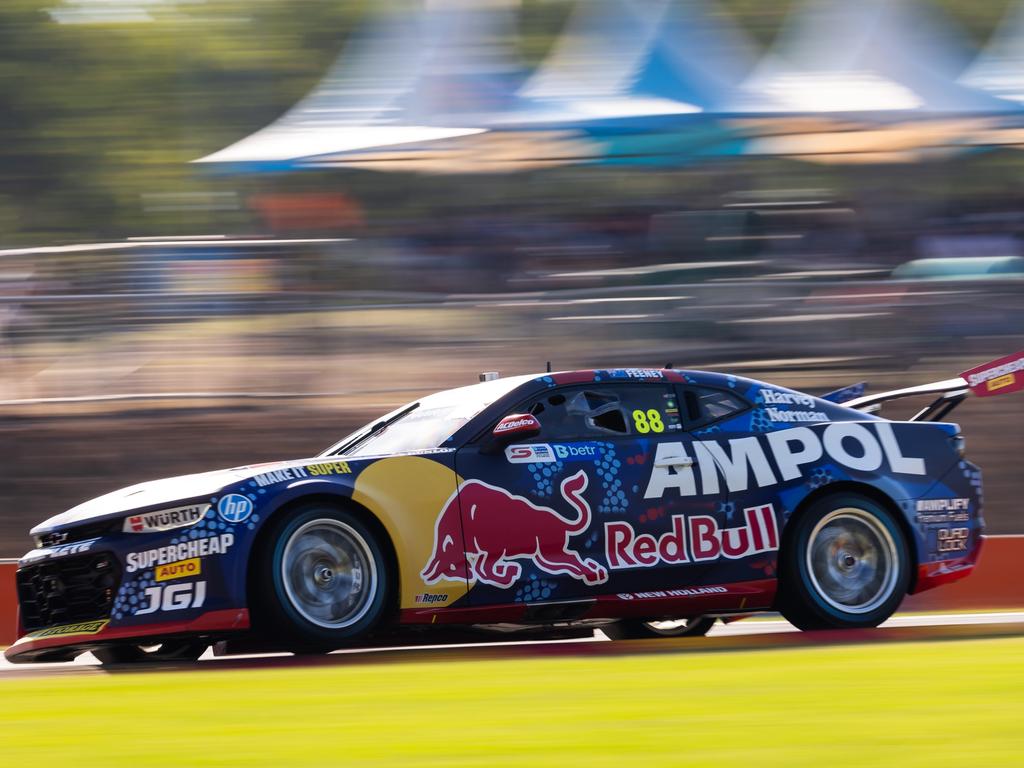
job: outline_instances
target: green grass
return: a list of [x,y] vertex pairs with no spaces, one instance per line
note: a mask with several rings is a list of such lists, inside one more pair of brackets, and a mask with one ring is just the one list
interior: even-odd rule
[[1024,638],[823,647],[735,653],[679,653],[589,657],[550,657],[321,666],[317,667],[0,679],[0,765],[261,766],[514,766],[742,765],[747,766],[1001,766],[1024,765]]

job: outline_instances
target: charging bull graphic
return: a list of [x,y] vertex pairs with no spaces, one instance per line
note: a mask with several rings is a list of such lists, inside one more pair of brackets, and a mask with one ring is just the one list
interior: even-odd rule
[[[514,560],[530,560],[541,570],[551,574],[566,574],[589,585],[605,583],[609,571],[592,560],[584,559],[569,547],[569,537],[585,532],[592,519],[591,508],[582,496],[590,481],[583,470],[562,481],[560,491],[563,499],[579,513],[575,520],[567,519],[551,508],[538,506],[524,498],[478,480],[467,480],[445,505],[437,520],[433,555],[420,575],[428,585],[444,579],[459,580],[466,578],[501,588],[511,587],[521,575],[522,565]],[[458,543],[464,532],[466,553],[459,551]],[[463,520],[460,509],[466,512]]]

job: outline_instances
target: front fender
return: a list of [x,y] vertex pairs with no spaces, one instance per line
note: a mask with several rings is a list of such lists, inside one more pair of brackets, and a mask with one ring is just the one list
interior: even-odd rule
[[[259,507],[261,529],[284,508],[306,498],[325,497],[352,502],[367,510],[384,528],[394,549],[398,565],[400,608],[423,607],[415,600],[428,589],[420,573],[433,554],[435,524],[438,515],[455,492],[461,480],[454,470],[453,452],[445,452],[440,454],[386,457],[365,462],[349,461],[351,474],[293,480],[278,487]],[[432,606],[443,606],[465,595],[468,587],[465,581],[446,581],[429,587]],[[250,560],[255,537],[246,540],[246,562]],[[244,580],[244,572],[237,575]]]

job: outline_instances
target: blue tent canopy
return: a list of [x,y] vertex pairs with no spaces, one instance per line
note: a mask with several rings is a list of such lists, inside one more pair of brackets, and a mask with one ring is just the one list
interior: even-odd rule
[[996,114],[1017,110],[1015,105],[956,80],[971,55],[963,39],[950,24],[944,22],[935,6],[897,0],[810,0],[791,14],[773,46],[743,85],[743,95],[732,106],[737,113],[833,114],[845,117],[850,113],[880,116],[896,113],[940,114]]
[[705,157],[740,154],[775,154],[828,160],[839,157],[890,160],[917,159],[919,151],[955,151],[987,144],[994,130],[1024,115],[1022,104],[978,83],[1007,75],[1002,49],[1014,47],[1024,33],[1024,16],[1005,25],[1011,43],[993,41],[991,59],[979,58],[963,77],[971,53],[954,28],[917,0],[811,0],[791,13],[771,50],[757,64],[746,39],[698,0],[582,0],[546,60],[527,78],[513,50],[514,15],[509,0],[426,0],[403,12],[378,12],[314,90],[275,123],[200,161],[249,170],[315,167],[351,167],[448,172],[507,170],[577,163],[680,165]]
[[959,82],[1017,104],[1024,104],[1024,3],[1019,2],[1009,5],[1002,21],[986,46],[959,78]]

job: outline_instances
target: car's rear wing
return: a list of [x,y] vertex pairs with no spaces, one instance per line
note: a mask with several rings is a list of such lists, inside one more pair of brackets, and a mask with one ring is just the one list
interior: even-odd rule
[[957,378],[855,398],[842,403],[847,407],[870,412],[878,410],[883,402],[916,396],[939,395],[936,399],[912,417],[910,421],[940,421],[971,394],[982,397],[1006,394],[1024,389],[1024,350],[981,365],[964,372]]

